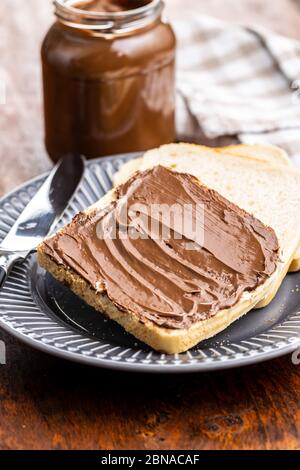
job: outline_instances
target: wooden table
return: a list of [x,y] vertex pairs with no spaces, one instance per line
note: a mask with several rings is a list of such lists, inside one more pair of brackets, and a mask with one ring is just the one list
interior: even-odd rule
[[[300,449],[300,367],[292,365],[290,356],[267,363],[231,371],[180,376],[150,376],[116,373],[81,366],[63,361],[33,350],[0,331],[0,339],[5,341],[7,349],[7,366],[0,366],[0,449],[239,449]],[[6,82],[6,104],[0,106],[0,160],[1,164],[0,193],[3,194],[18,184],[50,167],[43,145],[40,71],[39,66],[39,48],[42,37],[52,20],[50,2],[37,0],[0,0],[0,78]],[[300,39],[300,11],[293,0],[209,0],[168,0],[167,4],[171,17],[182,17],[192,10],[214,15],[233,21],[256,22]]]

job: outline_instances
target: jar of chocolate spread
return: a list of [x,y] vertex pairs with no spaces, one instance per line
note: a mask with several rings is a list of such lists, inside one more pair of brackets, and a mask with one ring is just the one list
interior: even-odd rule
[[47,34],[42,46],[43,81],[44,87],[45,140],[47,151],[54,162],[65,154],[72,152],[80,153],[89,158],[112,154],[146,150],[173,141],[175,136],[175,55],[176,41],[171,25],[162,19],[163,1],[157,0],[55,0],[56,21]]

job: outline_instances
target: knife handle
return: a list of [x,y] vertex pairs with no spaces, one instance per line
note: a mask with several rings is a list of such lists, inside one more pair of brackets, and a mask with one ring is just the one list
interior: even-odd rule
[[18,253],[14,253],[2,251],[0,251],[0,289],[2,288],[8,275],[10,271],[14,265],[18,260],[22,259],[22,256]]
[[5,269],[1,267],[0,268],[0,288],[2,287],[5,281],[7,273],[6,275],[6,273]]

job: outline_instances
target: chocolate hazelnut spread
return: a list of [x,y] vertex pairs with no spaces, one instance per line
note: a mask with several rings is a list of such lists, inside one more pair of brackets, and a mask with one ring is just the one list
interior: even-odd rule
[[150,0],[88,0],[82,1],[78,0],[78,1],[75,0],[72,6],[79,8],[83,10],[97,12],[114,12],[127,11],[133,9],[139,8],[146,5],[150,3]]
[[112,154],[141,151],[174,141],[175,135],[175,37],[171,26],[161,19],[162,4],[159,0],[147,1],[98,0],[98,1],[65,3],[61,0],[56,0],[57,12],[57,20],[46,35],[42,48],[45,130],[45,142],[48,153],[54,162],[67,153],[80,153],[89,158]]
[[[252,291],[275,272],[278,260],[278,241],[273,229],[265,226],[257,219],[228,201],[218,193],[203,186],[191,175],[174,172],[158,165],[151,170],[136,173],[128,182],[118,188],[116,198],[107,209],[102,211],[95,209],[88,213],[79,213],[69,225],[53,237],[44,242],[44,250],[55,262],[75,271],[89,283],[93,289],[106,293],[110,300],[121,310],[129,311],[138,316],[141,322],[151,321],[157,325],[171,329],[183,329],[215,315],[221,310],[234,306],[245,291]],[[178,227],[170,232],[170,237],[158,237],[151,224],[138,223],[134,226],[140,236],[121,236],[134,220],[129,209],[126,224],[119,214],[125,201],[128,209],[136,206],[161,207],[163,211],[175,204],[192,207],[191,218],[193,224],[202,223],[203,237],[201,245],[184,230],[178,234]],[[119,229],[114,236],[99,236],[99,223],[104,235],[113,217]],[[161,217],[159,226],[161,234],[165,220]],[[199,217],[198,205],[203,208],[203,218]]]

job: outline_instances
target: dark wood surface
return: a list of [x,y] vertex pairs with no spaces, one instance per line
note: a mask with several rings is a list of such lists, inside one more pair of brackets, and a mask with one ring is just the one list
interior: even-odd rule
[[[0,365],[0,449],[246,449],[300,449],[300,366],[294,366],[289,356],[267,363],[231,371],[179,376],[151,376],[117,373],[72,364],[33,350],[1,331],[0,340],[6,341],[7,365]],[[51,4],[46,0],[0,0],[0,78],[6,82],[6,103],[0,106],[0,160],[1,164],[0,191],[1,195],[27,179],[50,167],[43,145],[41,94],[39,59],[40,42],[51,20]],[[300,39],[300,11],[293,0],[209,0],[169,0],[167,3],[171,17],[181,17],[193,9],[232,21],[255,22]]]

